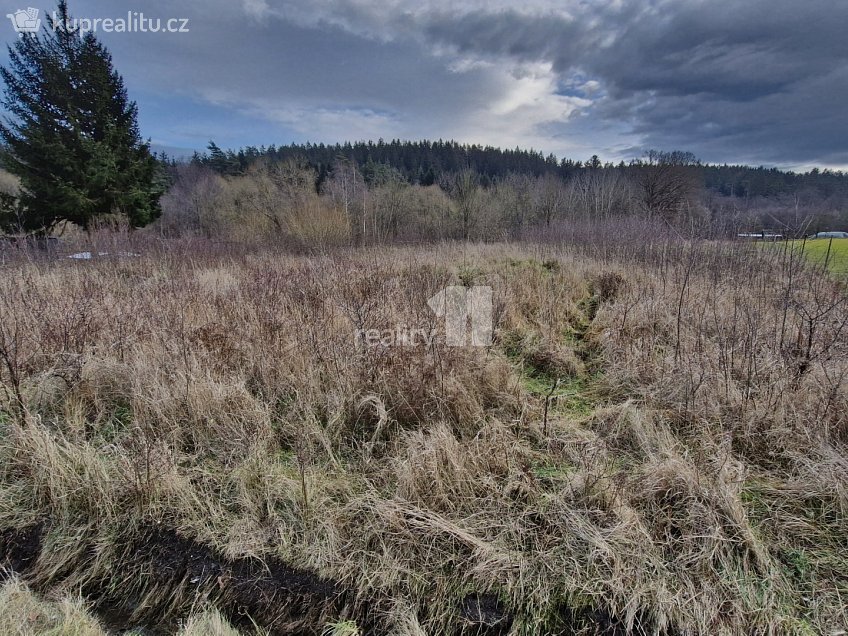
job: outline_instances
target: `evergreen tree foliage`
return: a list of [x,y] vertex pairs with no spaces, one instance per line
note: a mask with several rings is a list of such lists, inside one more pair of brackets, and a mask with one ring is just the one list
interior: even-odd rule
[[17,213],[4,215],[8,230],[45,234],[62,221],[70,221],[88,229],[96,219],[126,218],[133,227],[143,226],[160,215],[159,200],[163,186],[159,166],[148,145],[141,140],[137,123],[137,105],[129,100],[122,78],[113,67],[111,55],[92,33],[81,34],[65,26],[70,24],[67,3],[63,0],[59,4],[54,24],[46,26],[40,34],[24,34],[9,50],[9,66],[0,69],[5,85],[3,104],[10,115],[0,126],[0,137],[4,141],[3,163],[8,170],[20,178],[22,189]]

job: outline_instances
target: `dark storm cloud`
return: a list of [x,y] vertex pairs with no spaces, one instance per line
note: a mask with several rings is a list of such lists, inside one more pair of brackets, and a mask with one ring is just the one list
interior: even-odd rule
[[588,39],[589,31],[580,21],[551,12],[535,15],[526,15],[513,10],[494,13],[474,13],[458,16],[444,12],[425,17],[422,24],[424,36],[436,42],[453,46],[458,53],[488,55],[530,61],[545,59],[556,61],[566,68],[579,59],[579,47]]
[[823,162],[848,165],[848,82],[845,75],[848,68],[848,3],[755,1],[721,2],[628,3],[615,6],[582,6],[570,16],[521,13],[511,10],[488,14],[470,14],[455,20],[444,14],[433,17],[423,31],[437,42],[452,46],[458,53],[505,58],[550,60],[563,78],[577,71],[602,83],[607,96],[591,108],[595,117],[629,124],[644,146],[690,147],[712,160],[740,159],[770,163]]
[[[308,139],[328,141],[368,137],[448,137],[507,146],[530,146],[582,158],[595,151],[609,159],[627,158],[635,149],[652,147],[687,149],[710,161],[740,161],[784,165],[824,164],[848,167],[848,37],[848,2],[765,0],[667,0],[527,0],[519,5],[505,0],[314,0],[308,3],[285,0],[147,0],[143,6],[116,0],[71,0],[71,10],[78,15],[107,17],[138,9],[148,15],[191,17],[190,36],[102,35],[135,93],[154,133],[170,144],[205,135],[253,143]],[[0,0],[3,15],[17,8],[17,0]]]

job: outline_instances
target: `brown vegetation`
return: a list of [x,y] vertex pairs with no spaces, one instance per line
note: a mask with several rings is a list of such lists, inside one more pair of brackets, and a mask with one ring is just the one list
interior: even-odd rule
[[[32,588],[53,598],[84,596],[100,616],[129,615],[129,623],[174,627],[197,607],[215,606],[243,629],[253,629],[237,608],[248,606],[257,627],[282,634],[295,627],[311,633],[551,633],[784,634],[837,633],[846,626],[848,463],[846,300],[843,288],[788,254],[709,244],[643,243],[625,255],[588,244],[583,250],[535,245],[444,245],[425,248],[362,248],[305,256],[215,251],[196,241],[149,248],[141,257],[77,262],[11,262],[0,273],[0,506],[5,532],[39,527],[37,549],[23,561],[19,541],[0,541],[5,556]],[[493,287],[497,338],[492,348],[365,346],[355,336],[364,329],[439,326],[426,301],[450,283]],[[52,622],[75,619],[81,605],[66,601],[48,610],[12,580],[0,593],[0,605]],[[185,633],[229,633],[218,615],[191,618]],[[355,188],[338,184],[332,209],[352,215]],[[239,202],[265,196],[258,188],[239,195]],[[279,190],[287,176],[264,175]]]
[[537,177],[513,174],[484,187],[480,175],[469,169],[444,175],[438,185],[412,185],[389,166],[382,166],[367,182],[355,164],[341,160],[316,190],[318,175],[309,165],[290,159],[276,164],[260,159],[242,174],[223,176],[196,163],[174,167],[174,183],[162,201],[163,216],[156,226],[160,234],[169,237],[199,236],[236,243],[274,243],[302,249],[323,249],[336,246],[404,243],[446,240],[500,240],[518,237],[535,227],[546,231],[557,224],[617,220],[632,216],[660,226],[681,225],[690,231],[695,218],[706,213],[699,201],[700,193],[687,169],[674,165],[634,164],[632,175],[610,170],[588,170],[567,181],[550,174]]

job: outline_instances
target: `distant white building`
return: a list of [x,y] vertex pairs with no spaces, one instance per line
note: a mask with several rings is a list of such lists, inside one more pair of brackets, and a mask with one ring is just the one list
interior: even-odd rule
[[779,232],[770,230],[763,230],[756,232],[746,232],[737,234],[738,239],[761,240],[766,240],[775,241],[783,239],[783,234]]
[[814,239],[820,239],[835,238],[839,239],[844,238],[848,238],[848,232],[838,231],[827,231],[823,232],[819,232],[807,238]]

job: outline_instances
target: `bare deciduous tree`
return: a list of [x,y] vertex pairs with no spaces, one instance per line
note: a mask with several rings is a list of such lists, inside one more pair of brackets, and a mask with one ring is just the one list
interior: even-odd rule
[[339,158],[336,162],[330,175],[322,187],[322,193],[331,200],[333,204],[342,209],[351,227],[361,231],[360,240],[364,240],[367,233],[367,219],[365,213],[365,199],[367,195],[367,187],[361,173],[354,162],[346,158]]
[[679,151],[666,152],[654,150],[650,150],[645,153],[645,158],[631,163],[631,170],[640,193],[640,202],[643,209],[649,216],[657,216],[669,223],[673,222],[687,204],[691,202],[697,192],[700,163],[692,153]]
[[590,170],[579,174],[572,179],[568,185],[568,201],[578,215],[592,219],[609,218],[615,215],[625,214],[631,211],[633,195],[631,184],[619,169],[612,170]]
[[547,226],[554,220],[561,217],[563,213],[567,197],[566,189],[562,179],[552,174],[545,174],[537,179],[534,187],[533,200],[537,218]]
[[479,175],[468,167],[457,173],[446,177],[443,181],[443,187],[450,195],[457,207],[459,225],[462,239],[467,240],[470,236],[481,207]]

